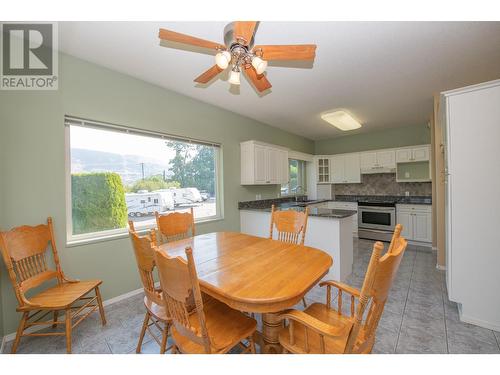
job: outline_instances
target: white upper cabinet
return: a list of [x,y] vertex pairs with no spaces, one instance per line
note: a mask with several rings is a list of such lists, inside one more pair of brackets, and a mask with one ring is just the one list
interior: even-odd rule
[[351,154],[336,155],[331,158],[331,167],[332,183],[361,183],[360,160],[359,153],[355,153]]
[[381,150],[377,151],[364,152],[360,154],[360,159],[361,173],[394,173],[396,165],[395,160],[395,150]]
[[316,158],[316,166],[317,182],[320,183],[330,183],[331,181],[330,169],[331,159],[330,157],[326,157],[320,156]]
[[396,150],[396,161],[399,163],[405,162],[428,161],[430,158],[430,146],[426,145],[424,146],[414,147],[408,148],[404,148]]
[[288,150],[278,146],[270,145],[253,141],[249,141],[240,143],[241,153],[241,185],[287,184],[288,180]]

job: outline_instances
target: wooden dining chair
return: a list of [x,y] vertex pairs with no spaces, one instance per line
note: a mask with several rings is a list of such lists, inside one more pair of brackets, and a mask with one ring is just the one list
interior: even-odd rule
[[[407,241],[401,235],[402,226],[398,224],[387,252],[381,257],[384,246],[380,241],[375,243],[363,284],[361,290],[336,281],[326,281],[319,284],[327,287],[326,298],[326,304],[315,303],[302,312],[297,310],[287,310],[281,316],[283,320],[288,320],[288,325],[282,329],[279,335],[279,340],[285,352],[298,353],[371,353],[375,340],[376,330],[384,309],[390,289],[407,245]],[[351,296],[350,317],[343,314],[342,307],[343,291]],[[337,308],[332,308],[331,293],[331,287],[338,289]]]
[[308,214],[308,207],[306,207],[304,212],[301,212],[293,210],[275,210],[275,206],[272,204],[270,230],[269,238],[273,239],[274,228],[276,228],[277,235],[276,239],[283,242],[304,245],[307,226]]
[[160,215],[157,211],[155,213],[160,243],[164,243],[195,236],[195,228],[193,207],[189,212],[175,212],[163,215]]
[[[173,321],[172,334],[174,341],[173,353],[177,352],[195,354],[226,353],[238,344],[246,352],[255,353],[255,347],[253,339],[253,335],[256,329],[257,322],[253,319],[238,311],[231,308],[214,298],[204,299],[201,292],[191,248],[186,248],[186,255],[187,261],[179,257],[171,258],[155,246],[155,257],[164,298]],[[248,340],[248,345],[243,344],[242,340]]]
[[[106,324],[105,314],[99,289],[102,281],[98,280],[79,281],[70,279],[63,273],[59,259],[54,236],[52,218],[48,217],[47,224],[32,226],[21,226],[5,232],[0,232],[0,248],[18,303],[16,311],[21,312],[22,316],[11,351],[16,353],[21,337],[28,336],[66,336],[67,354],[72,352],[72,330],[93,312],[99,309],[102,325]],[[65,332],[24,332],[30,327],[42,327],[49,324],[53,328],[64,324]],[[49,286],[41,291],[37,291],[34,295],[27,297],[26,293],[51,280],[55,285]],[[50,245],[55,269],[50,268],[46,254]],[[44,322],[43,318],[53,312],[53,319]],[[58,321],[60,311],[65,313],[64,321]],[[86,296],[92,291],[96,292],[94,296]]]
[[[136,350],[140,354],[145,333],[148,331],[160,347],[160,353],[163,354],[166,350],[171,349],[166,347],[169,332],[172,321],[168,314],[166,304],[162,292],[160,288],[155,287],[154,276],[155,264],[153,244],[156,244],[156,235],[155,230],[151,230],[150,235],[143,236],[139,236],[135,230],[133,222],[129,220],[129,232],[133,247],[139,272],[145,295],[144,300],[146,311]],[[150,328],[154,325],[162,334],[160,340]]]
[[[304,245],[308,218],[308,207],[306,207],[304,212],[301,212],[293,210],[275,210],[275,206],[272,204],[271,213],[271,218],[269,238],[273,240],[274,228],[276,228],[277,235],[276,239],[283,242]],[[305,298],[302,298],[303,307],[308,307]]]

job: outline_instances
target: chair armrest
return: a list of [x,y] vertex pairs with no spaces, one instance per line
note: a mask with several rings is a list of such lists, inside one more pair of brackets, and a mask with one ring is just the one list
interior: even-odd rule
[[332,286],[338,289],[346,292],[352,295],[359,298],[361,293],[360,289],[355,288],[343,283],[331,280],[327,281],[324,281],[320,283],[320,287],[327,286]]
[[25,297],[24,293],[21,292],[20,295],[21,299],[23,302],[23,306],[20,307],[20,310],[24,310],[26,308],[30,309],[35,308],[37,308],[41,306],[40,304],[36,304],[31,302],[30,300]]
[[71,283],[77,283],[81,281],[78,279],[71,279],[67,277],[67,276],[63,274],[62,278],[64,282]]
[[353,324],[345,324],[341,326],[333,326],[323,322],[310,315],[309,315],[302,311],[297,310],[289,309],[280,314],[281,320],[287,319],[299,322],[300,323],[321,335],[325,336],[334,337],[341,337],[346,336],[348,332],[351,328]]

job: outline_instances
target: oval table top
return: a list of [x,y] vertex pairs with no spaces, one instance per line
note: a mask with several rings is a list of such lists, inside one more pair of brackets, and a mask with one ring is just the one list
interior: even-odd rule
[[328,271],[332,264],[332,258],[326,253],[317,249],[301,245],[289,244],[274,240],[233,232],[215,232],[163,244],[159,248],[171,257],[180,256],[186,259],[185,250],[188,246],[192,248],[199,280],[202,291],[240,311],[266,313],[278,312],[296,305],[302,298]]

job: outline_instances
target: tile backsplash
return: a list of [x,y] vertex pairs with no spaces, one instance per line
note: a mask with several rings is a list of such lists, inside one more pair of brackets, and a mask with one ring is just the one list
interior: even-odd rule
[[406,191],[411,196],[432,196],[432,186],[431,182],[406,182],[400,183],[396,182],[396,174],[386,173],[382,173],[378,174],[361,174],[361,183],[355,184],[332,184],[332,192],[336,195],[385,195],[404,196]]

